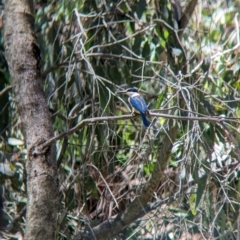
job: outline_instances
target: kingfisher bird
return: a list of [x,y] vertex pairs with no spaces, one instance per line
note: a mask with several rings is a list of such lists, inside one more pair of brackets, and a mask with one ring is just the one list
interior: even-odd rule
[[146,128],[149,127],[150,124],[148,120],[147,119],[146,115],[149,114],[149,111],[146,103],[144,99],[139,93],[137,88],[129,88],[123,91],[121,91],[118,93],[123,93],[128,95],[129,96],[128,100],[133,109],[132,113],[136,112],[140,114],[144,125]]

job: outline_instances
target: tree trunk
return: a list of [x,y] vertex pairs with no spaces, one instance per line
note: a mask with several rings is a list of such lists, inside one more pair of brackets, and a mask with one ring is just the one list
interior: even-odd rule
[[50,114],[47,105],[43,90],[43,86],[39,64],[40,60],[40,51],[36,43],[34,32],[33,2],[29,0],[6,0],[4,6],[5,10],[4,19],[4,41],[6,56],[10,70],[15,100],[21,121],[28,153],[26,166],[27,170],[27,193],[28,197],[27,212],[27,221],[25,233],[25,239],[29,240],[34,239],[54,239],[57,221],[58,191],[58,180],[56,162],[56,154],[55,143],[45,149],[40,148],[43,143],[54,135]]

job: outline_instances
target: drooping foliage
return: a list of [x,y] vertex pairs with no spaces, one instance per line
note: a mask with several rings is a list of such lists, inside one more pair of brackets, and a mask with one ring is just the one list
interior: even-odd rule
[[[176,127],[178,135],[172,145],[171,154],[163,176],[148,205],[142,207],[145,212],[121,233],[125,238],[134,239],[172,238],[177,239],[185,239],[197,236],[204,238],[224,239],[228,236],[236,236],[238,227],[236,223],[239,210],[239,163],[240,149],[239,126],[240,108],[239,104],[240,78],[239,51],[240,47],[239,18],[238,13],[240,6],[238,1],[188,2],[150,0],[128,1],[72,1],[35,2],[36,33],[41,51],[41,62],[45,91],[56,135],[69,131],[83,121],[88,121],[74,131],[57,140],[57,151],[62,210],[59,214],[58,239],[69,239],[79,233],[90,229],[125,210],[130,203],[137,197],[145,183],[150,179],[159,157],[163,137],[168,135],[169,128]],[[26,205],[25,168],[26,151],[24,145],[24,140],[15,106],[14,95],[10,91],[0,96],[0,123],[1,139],[0,148],[2,157],[1,170],[5,191],[7,219],[15,222],[10,231],[24,230],[24,210],[18,219],[14,219]],[[139,117],[120,118],[121,114],[131,114],[126,96],[115,93],[130,86],[138,87],[149,105],[152,125],[148,130],[144,128]],[[6,77],[0,90],[9,85],[10,81],[5,68],[2,74]],[[113,116],[120,116],[117,120]],[[173,119],[171,124],[169,118]]]

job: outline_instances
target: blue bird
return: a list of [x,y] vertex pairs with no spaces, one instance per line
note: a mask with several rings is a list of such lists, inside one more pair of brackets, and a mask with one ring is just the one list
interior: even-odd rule
[[133,111],[132,113],[136,112],[140,114],[142,118],[143,123],[146,128],[149,127],[150,124],[148,120],[147,119],[146,115],[149,114],[149,111],[146,103],[143,97],[138,93],[138,89],[134,88],[129,88],[124,91],[118,92],[120,93],[124,93],[128,95],[129,96],[128,100],[133,109]]

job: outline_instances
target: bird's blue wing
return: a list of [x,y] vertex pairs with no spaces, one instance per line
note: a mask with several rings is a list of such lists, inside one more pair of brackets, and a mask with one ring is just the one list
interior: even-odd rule
[[149,112],[148,108],[145,101],[141,95],[137,96],[131,97],[130,96],[129,101],[133,108],[134,108],[141,113],[144,113],[145,114]]

